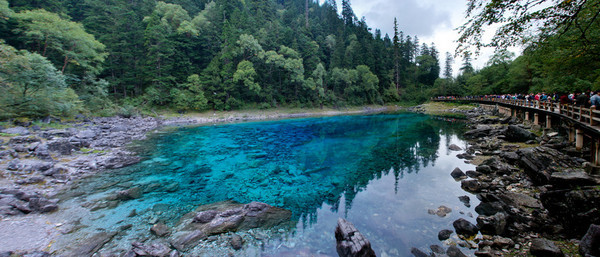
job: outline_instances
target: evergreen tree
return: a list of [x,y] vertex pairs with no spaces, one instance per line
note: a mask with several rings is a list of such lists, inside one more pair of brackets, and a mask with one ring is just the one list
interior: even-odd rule
[[443,76],[448,79],[451,79],[453,75],[453,70],[452,66],[454,61],[453,57],[450,52],[446,52],[445,65]]

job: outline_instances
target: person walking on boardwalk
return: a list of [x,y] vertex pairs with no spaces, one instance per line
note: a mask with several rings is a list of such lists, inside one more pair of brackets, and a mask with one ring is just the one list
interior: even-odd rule
[[590,101],[591,107],[597,108],[600,107],[600,91],[596,91],[598,92],[593,93],[592,98],[591,96]]
[[588,107],[589,99],[588,95],[584,92],[583,92],[577,96],[576,99],[576,105],[580,107]]

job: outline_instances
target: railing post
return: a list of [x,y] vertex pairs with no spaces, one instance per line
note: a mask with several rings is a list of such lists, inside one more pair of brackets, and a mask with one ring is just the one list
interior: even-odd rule
[[594,161],[593,159],[594,165],[599,166],[600,164],[600,139],[594,139],[595,143],[594,151],[595,149],[594,156]]
[[575,133],[576,131],[574,127],[573,126],[569,126],[569,142],[571,142],[571,143],[575,141],[575,137],[576,137]]
[[562,114],[563,113],[562,109],[562,105],[559,101],[558,106],[559,114]]
[[595,125],[594,116],[594,111],[596,108],[596,106],[592,106],[591,108],[590,106],[590,126],[594,126]]
[[583,121],[583,107],[581,106],[579,106],[579,120],[580,122]]
[[584,135],[582,130],[581,129],[577,129],[576,132],[576,148],[577,150],[581,150],[583,147],[583,141]]

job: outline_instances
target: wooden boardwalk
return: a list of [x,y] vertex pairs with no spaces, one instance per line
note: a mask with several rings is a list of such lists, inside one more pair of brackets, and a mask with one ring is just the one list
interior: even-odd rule
[[588,108],[571,105],[562,105],[558,103],[538,101],[530,101],[514,99],[510,99],[478,97],[442,97],[440,98],[432,98],[431,101],[446,102],[466,102],[483,104],[496,106],[500,112],[507,115],[521,118],[525,121],[531,121],[537,125],[545,124],[545,128],[552,128],[553,125],[566,124],[569,129],[569,140],[576,143],[576,149],[581,149],[588,143],[592,152],[591,161],[596,165],[600,165],[600,111],[595,108]]

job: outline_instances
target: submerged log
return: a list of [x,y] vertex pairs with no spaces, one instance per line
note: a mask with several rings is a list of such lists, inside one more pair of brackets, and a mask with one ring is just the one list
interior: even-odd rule
[[355,228],[353,224],[349,222],[342,218],[338,218],[338,224],[335,231],[335,235],[337,244],[336,248],[339,256],[342,257],[374,257],[376,256],[368,240]]

